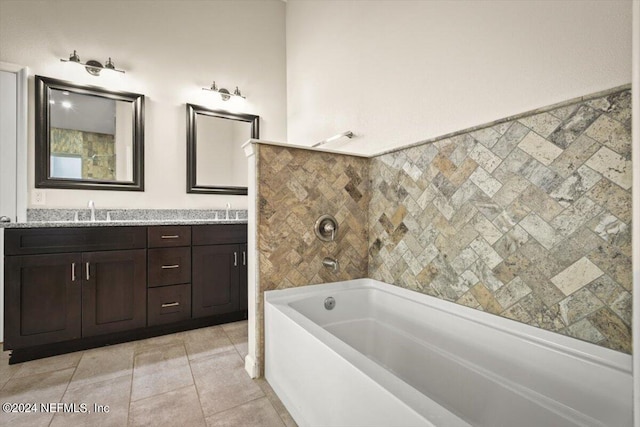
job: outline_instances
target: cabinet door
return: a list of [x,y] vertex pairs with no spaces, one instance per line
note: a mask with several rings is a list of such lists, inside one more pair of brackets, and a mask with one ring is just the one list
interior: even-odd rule
[[239,302],[240,310],[244,311],[248,311],[248,270],[247,266],[248,260],[248,256],[247,245],[245,244],[240,246],[240,250],[242,255],[242,261],[240,270],[239,287],[240,291],[239,296]]
[[82,301],[82,333],[83,337],[132,329],[146,326],[146,249],[101,252],[82,253],[82,276],[83,280]]
[[209,246],[196,246],[192,248],[192,314],[193,318],[233,312],[239,310],[239,271],[241,259],[239,245],[213,245]]
[[5,349],[14,349],[80,338],[81,328],[81,279],[79,273],[81,258],[79,254],[54,254],[48,255],[11,256],[5,258]]

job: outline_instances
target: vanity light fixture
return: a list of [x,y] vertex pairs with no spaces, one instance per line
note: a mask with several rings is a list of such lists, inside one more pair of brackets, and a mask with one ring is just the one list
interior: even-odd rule
[[345,132],[335,135],[317,143],[311,146],[311,147],[315,147],[320,146],[339,139],[343,137],[345,137],[351,139],[356,135],[351,131],[345,131]]
[[233,96],[241,98],[246,100],[246,97],[242,95],[237,85],[233,93],[231,93],[226,89],[224,88],[218,88],[214,80],[210,88],[202,88],[202,90],[205,90],[219,93],[223,101],[227,101]]
[[90,74],[94,76],[98,76],[103,69],[107,69],[113,71],[119,72],[124,74],[126,72],[124,70],[116,69],[114,64],[110,56],[104,65],[96,60],[90,60],[85,63],[82,63],[75,49],[68,59],[60,59],[61,62],[71,62],[76,63],[85,67],[86,71]]

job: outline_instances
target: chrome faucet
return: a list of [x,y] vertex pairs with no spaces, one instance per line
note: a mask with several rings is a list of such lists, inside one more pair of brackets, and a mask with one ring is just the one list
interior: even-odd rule
[[231,205],[232,204],[228,203],[226,205],[226,214],[225,219],[227,220],[231,219],[229,217],[229,211],[231,207]]
[[88,208],[89,208],[91,212],[91,216],[90,218],[91,222],[95,222],[96,221],[95,212],[95,204],[93,200],[89,200],[88,204]]
[[335,273],[339,270],[339,264],[338,260],[335,259],[330,257],[325,257],[322,262],[323,265],[327,268],[332,268]]

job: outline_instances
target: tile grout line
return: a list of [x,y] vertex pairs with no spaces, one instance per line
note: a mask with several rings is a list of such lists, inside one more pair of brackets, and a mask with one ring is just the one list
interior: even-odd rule
[[[272,407],[282,422],[285,427],[287,425],[281,413],[274,405],[272,401],[267,393],[265,393],[265,396]],[[271,387],[268,382],[264,377],[263,380],[272,390],[274,395],[279,399],[279,398],[275,392]],[[282,402],[280,400],[280,402],[284,408],[288,413],[288,411]],[[260,387],[263,392],[264,394],[264,390]]]
[[185,354],[187,359],[187,361],[189,368],[190,373],[192,378],[193,384],[194,389],[195,389],[201,415],[202,413],[202,417],[205,427],[207,424],[206,417],[204,413],[201,397],[198,388],[192,368],[191,363],[191,359],[189,358],[189,354],[183,340],[183,346],[185,350]]
[[[229,410],[234,409],[246,404],[257,400],[262,398],[266,398],[269,403],[283,423],[285,425],[284,421],[280,415],[280,413],[276,410],[268,396],[256,381],[253,378],[252,380],[259,388],[263,395],[263,396],[258,397],[237,405],[233,407],[217,412],[211,415],[212,416]],[[242,355],[229,335],[225,329],[221,326],[223,332],[227,338],[231,343],[233,345],[234,349],[239,356],[241,360],[243,360]]]
[[131,410],[131,406],[133,393],[133,385],[135,365],[135,360],[136,356],[135,347],[133,347],[132,350],[132,357],[131,376],[131,380],[129,390],[129,395],[127,412],[127,416],[126,425],[129,426],[130,424],[131,418],[130,414]]
[[[85,350],[84,352],[83,350],[80,358],[77,363],[74,367],[73,373],[71,375],[67,383],[67,385],[59,400],[60,404],[62,401],[69,388],[69,386],[77,370],[77,368],[85,354]],[[54,419],[57,414],[54,414],[48,424],[49,427],[50,427],[53,422]],[[50,371],[53,372],[59,371],[61,370],[57,370],[55,371]]]

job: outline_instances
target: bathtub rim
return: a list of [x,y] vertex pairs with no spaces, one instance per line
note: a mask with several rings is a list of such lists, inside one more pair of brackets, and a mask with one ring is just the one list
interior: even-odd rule
[[519,322],[515,320],[492,314],[435,297],[373,279],[364,278],[345,281],[335,282],[277,290],[265,291],[264,296],[265,304],[269,303],[279,307],[284,313],[297,319],[301,316],[304,322],[321,327],[293,308],[288,304],[302,299],[323,294],[330,291],[335,292],[354,289],[373,289],[392,294],[400,298],[424,305],[441,312],[445,312],[468,321],[479,323],[486,327],[514,336],[519,339],[576,357],[583,360],[615,370],[632,377],[632,355],[617,351],[571,337]]

